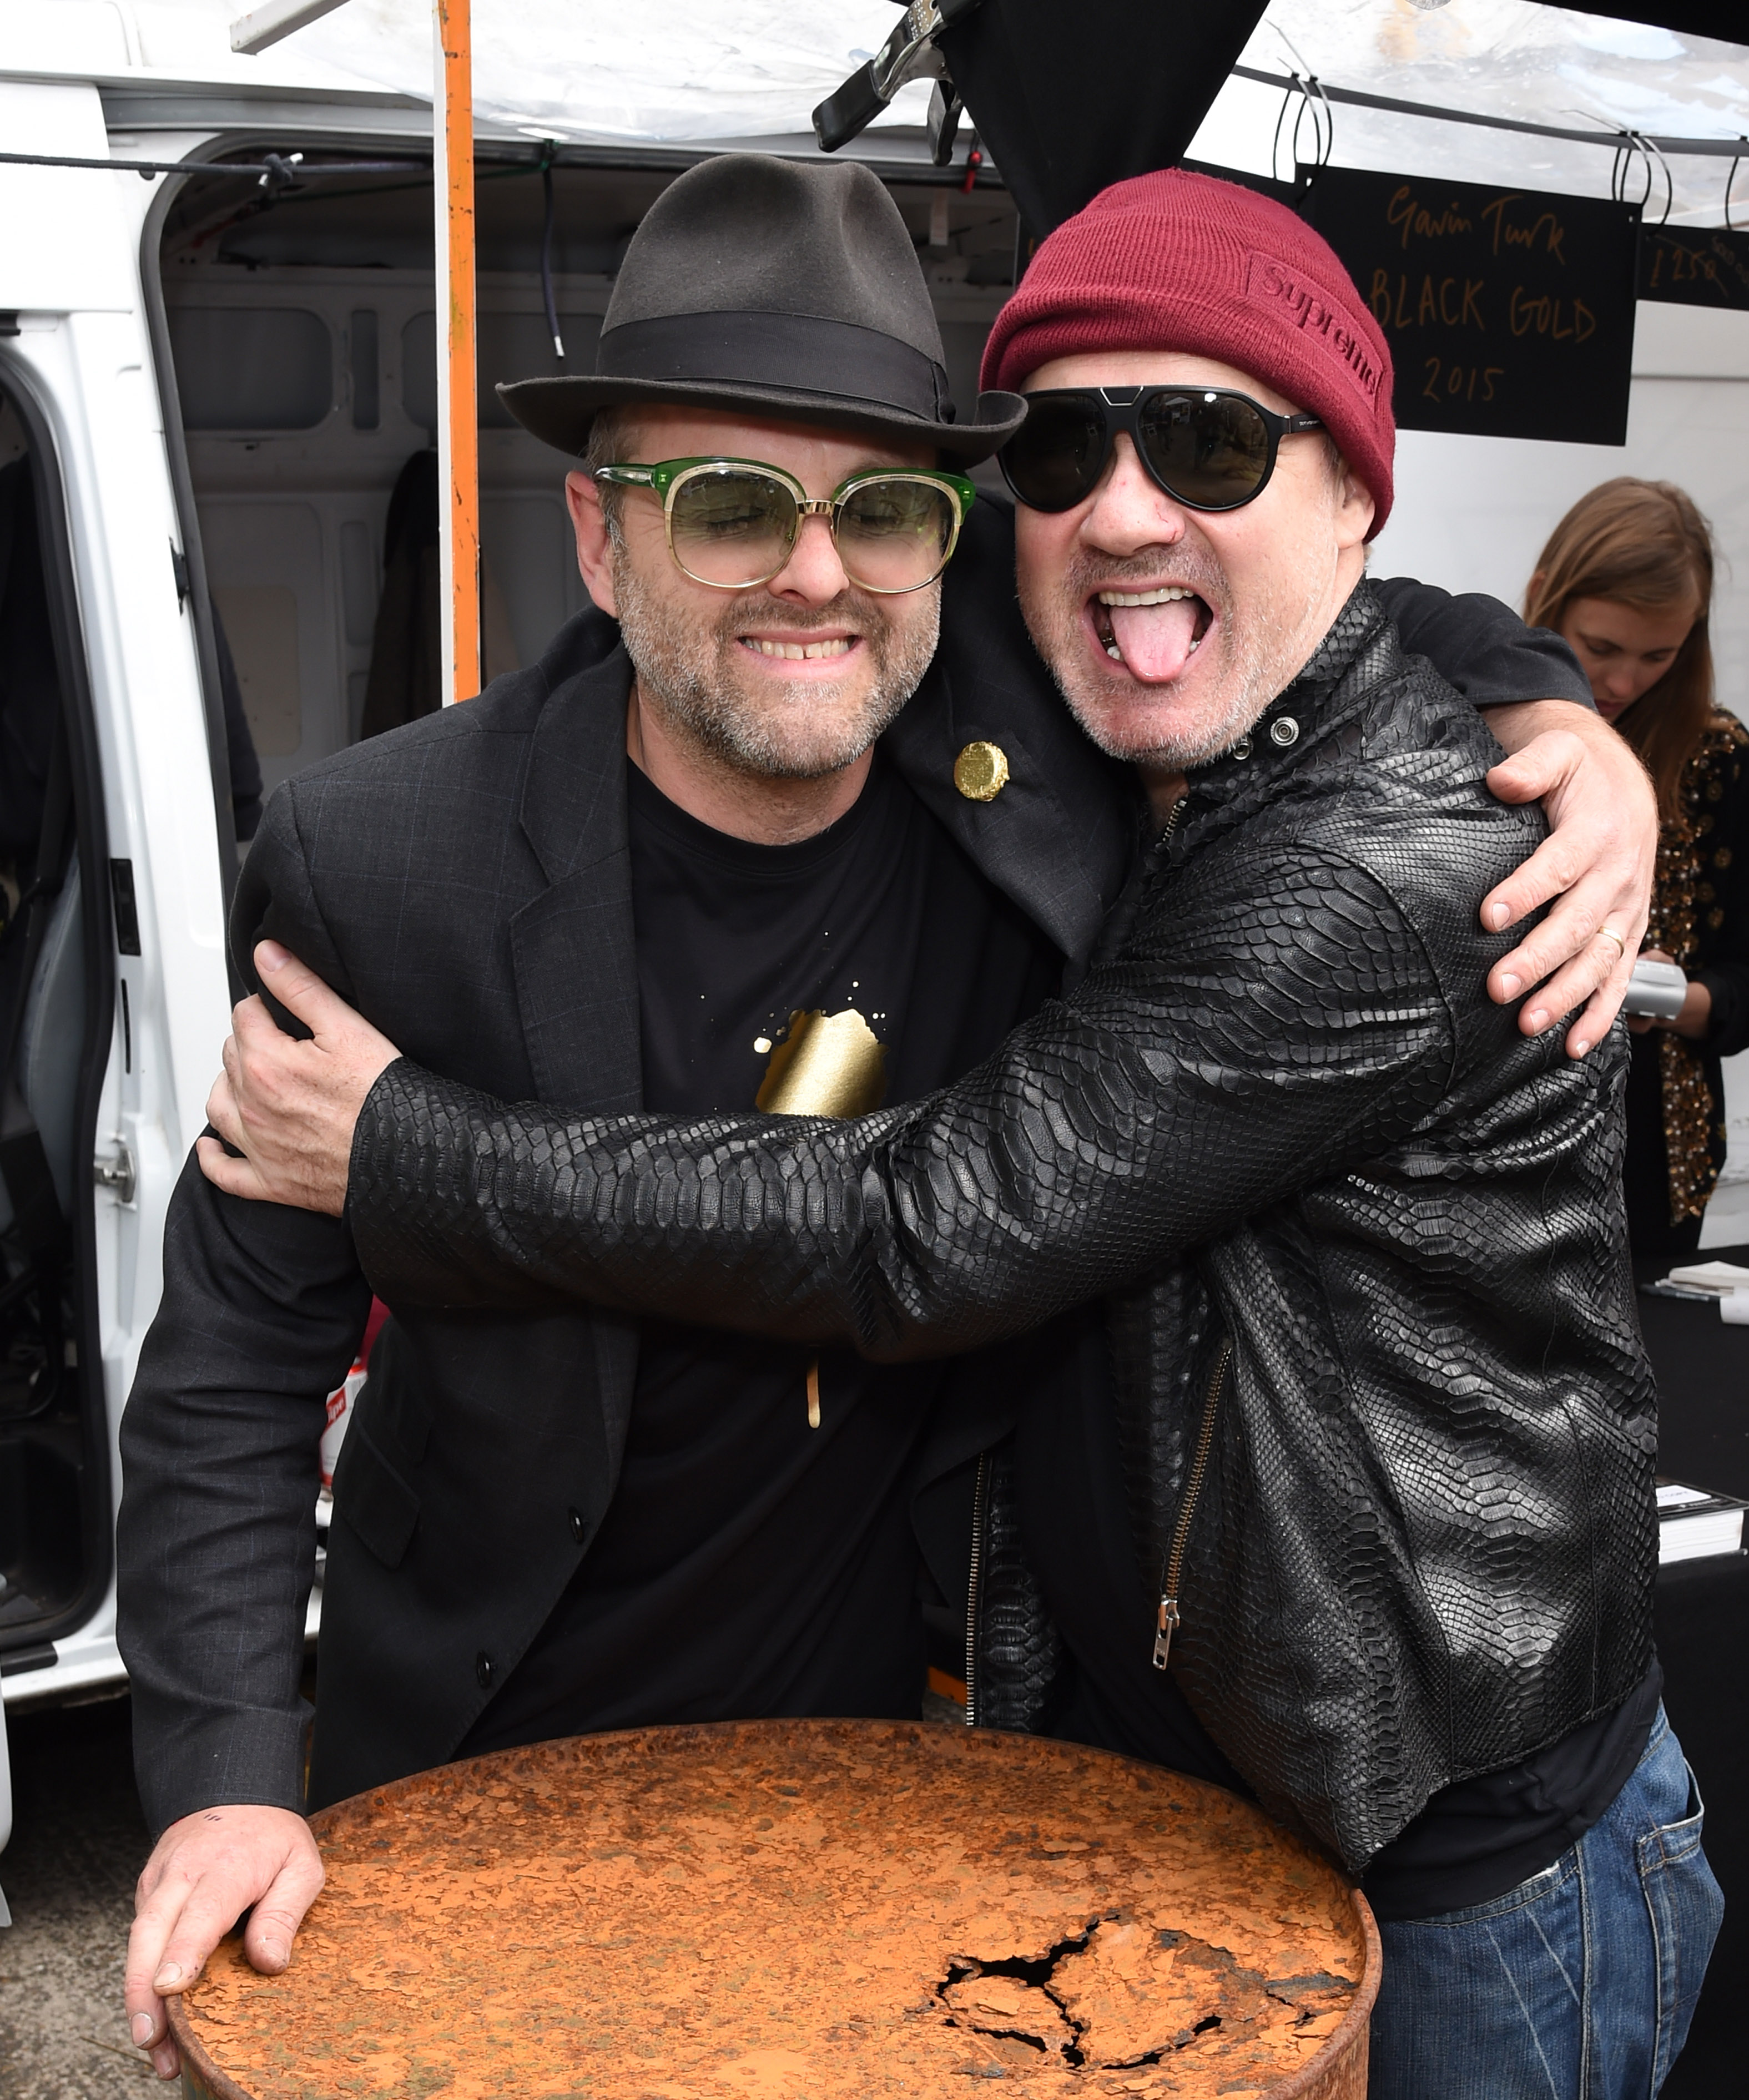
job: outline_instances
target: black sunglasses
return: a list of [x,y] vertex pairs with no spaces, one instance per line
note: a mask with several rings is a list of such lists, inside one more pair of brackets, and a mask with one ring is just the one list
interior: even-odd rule
[[1159,386],[1045,390],[1029,395],[1027,421],[998,454],[1003,474],[1016,497],[1030,508],[1049,513],[1069,510],[1091,496],[1105,471],[1118,432],[1128,433],[1147,473],[1164,492],[1188,507],[1208,512],[1235,510],[1257,497],[1271,478],[1281,438],[1323,428],[1319,418],[1309,415],[1280,416],[1242,393],[1222,388]]

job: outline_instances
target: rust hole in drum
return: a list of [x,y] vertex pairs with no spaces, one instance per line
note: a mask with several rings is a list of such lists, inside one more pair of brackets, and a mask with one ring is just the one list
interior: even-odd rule
[[[1091,1921],[1085,1930],[1058,1943],[1041,1957],[983,1961],[956,1957],[936,1994],[949,2024],[1002,2045],[1003,2067],[1030,2068],[1047,2058],[1066,2069],[1095,2072],[1141,2069],[1164,2062],[1219,2031],[1239,2041],[1273,2027],[1321,2034],[1328,2015],[1345,2010],[1353,1994],[1354,1983],[1327,1973],[1271,1979],[1241,1966],[1230,1952],[1170,1928],[1148,1928],[1121,1914]],[[990,2069],[969,2064],[969,2074],[992,2076]]]

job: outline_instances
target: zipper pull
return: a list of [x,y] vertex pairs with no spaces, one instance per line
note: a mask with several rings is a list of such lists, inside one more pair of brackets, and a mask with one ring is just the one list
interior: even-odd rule
[[1156,1670],[1167,1670],[1173,1633],[1181,1622],[1177,1598],[1162,1595],[1159,1602],[1156,1634],[1152,1652],[1152,1664]]

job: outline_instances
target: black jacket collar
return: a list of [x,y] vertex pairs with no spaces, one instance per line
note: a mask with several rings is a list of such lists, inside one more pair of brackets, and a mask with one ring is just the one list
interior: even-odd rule
[[567,624],[537,669],[549,690],[535,725],[519,814],[521,827],[549,883],[558,883],[625,849],[627,840],[625,783],[626,718],[632,671],[615,621],[590,611]]
[[[1394,666],[1380,651],[1400,655],[1388,616],[1371,585],[1362,579],[1299,673],[1226,752],[1189,774],[1184,815],[1160,849],[1172,865],[1291,788],[1293,777],[1328,757],[1331,746],[1367,706],[1372,687]],[[1350,675],[1364,664],[1365,677]]]
[[589,615],[568,625],[538,669],[552,686],[534,725],[522,792],[519,823],[549,885],[513,915],[510,933],[519,1006],[529,1061],[540,1098],[603,1114],[642,1107],[641,1034],[625,785],[626,704],[632,672],[614,624]]
[[[1050,935],[1075,970],[1089,954],[1107,911],[1121,890],[1134,853],[1136,787],[1132,770],[1103,757],[1079,729],[1032,644],[1020,612],[1015,582],[1014,510],[1005,499],[979,494],[944,579],[940,645],[930,670],[885,742],[910,785],[989,880]],[[1009,782],[989,803],[966,800],[953,785],[954,762],[968,743],[995,743],[1008,759]]]

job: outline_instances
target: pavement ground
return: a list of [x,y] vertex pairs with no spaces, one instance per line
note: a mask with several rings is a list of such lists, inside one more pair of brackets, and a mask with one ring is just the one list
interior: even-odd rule
[[144,2100],[167,2091],[128,2040],[121,2002],[121,1979],[134,1884],[148,1846],[133,1780],[129,1738],[130,1705],[126,1697],[74,1708],[8,1714],[15,1834],[0,1859],[0,1882],[15,1922],[0,1935],[0,2100]]

